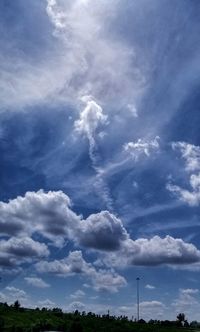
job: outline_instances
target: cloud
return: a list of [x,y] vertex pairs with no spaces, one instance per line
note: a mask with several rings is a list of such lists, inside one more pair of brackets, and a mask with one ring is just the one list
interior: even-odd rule
[[146,287],[144,288],[151,290],[155,289],[155,286],[148,284],[144,286]]
[[200,172],[199,174],[200,166],[200,147],[184,142],[173,142],[172,145],[172,149],[180,151],[182,159],[184,159],[185,163],[185,171],[190,174],[189,179],[189,184],[191,188],[191,190],[186,189],[181,186],[172,184],[173,183],[168,183],[166,187],[170,192],[174,193],[179,200],[184,202],[191,206],[198,206],[200,202]]
[[75,300],[79,299],[85,296],[85,292],[81,291],[83,290],[78,290],[76,291],[75,292],[75,293],[70,295],[71,298]]
[[118,92],[123,90],[123,97],[120,93],[117,103],[127,105],[127,99],[131,104],[137,94],[140,93],[141,87],[144,83],[144,78],[139,69],[132,65],[135,54],[133,50],[118,39],[112,36],[110,27],[107,18],[115,17],[120,10],[118,2],[112,1],[108,2],[90,1],[83,1],[77,0],[66,3],[59,0],[52,1],[47,0],[47,14],[54,28],[53,34],[61,43],[63,52],[66,52],[66,57],[71,69],[70,73],[66,74],[66,80],[68,84],[68,93],[72,92],[80,97],[84,95],[93,95],[98,99],[115,103]]
[[177,298],[172,302],[172,307],[174,307],[177,313],[179,312],[183,312],[190,317],[191,315],[192,308],[199,308],[200,305],[196,297],[194,296],[198,294],[198,290],[196,289],[179,289],[179,293]]
[[[90,248],[102,250],[118,250],[121,244],[128,236],[128,234],[120,219],[115,217],[113,214],[107,211],[102,211],[99,213],[90,215],[89,217],[84,220],[73,212],[71,208],[71,203],[69,197],[61,191],[55,192],[45,192],[41,190],[37,192],[27,192],[24,197],[19,196],[15,199],[11,200],[7,203],[0,202],[0,212],[2,212],[0,219],[0,224],[2,225],[3,233],[12,237],[13,233],[21,237],[38,233],[52,241],[54,245],[58,245],[62,246],[64,241],[67,239],[74,241],[80,245]],[[18,225],[19,222],[20,227],[14,227],[14,232],[11,226]]]
[[112,214],[107,211],[102,211],[102,212],[95,214],[90,215],[86,220],[82,220],[80,225],[79,242],[83,246],[100,250],[105,250],[109,251],[118,250],[123,242],[128,238],[128,234],[122,223],[120,219],[117,218]]
[[93,145],[94,135],[96,131],[99,126],[105,124],[107,120],[107,116],[103,114],[103,110],[101,106],[91,99],[90,99],[86,102],[86,106],[80,114],[80,119],[75,121],[75,130],[80,133],[85,134],[88,139],[91,145]]
[[90,281],[91,285],[95,290],[100,291],[104,290],[111,292],[117,292],[119,288],[126,286],[126,282],[125,278],[119,275],[113,270],[106,270],[102,269],[96,270],[92,264],[86,262],[83,258],[81,251],[73,251],[75,252],[70,252],[67,258],[60,260],[55,260],[50,262],[42,261],[36,264],[36,270],[40,273],[48,273],[56,275],[60,277],[66,277],[74,275],[79,274],[83,276]]
[[51,286],[40,278],[34,277],[25,277],[24,280],[28,283],[26,284],[30,285],[34,287],[41,288],[47,288]]
[[42,300],[38,301],[38,305],[41,307],[52,308],[55,306],[55,303],[49,299],[44,299],[46,300]]
[[157,135],[154,140],[150,141],[142,140],[144,139],[138,139],[138,141],[136,142],[130,142],[125,144],[124,147],[124,151],[126,151],[136,162],[140,156],[145,155],[148,157],[150,156],[150,155],[153,151],[157,151],[159,148],[159,138]]
[[49,251],[47,247],[44,243],[37,242],[32,239],[27,237],[19,238],[13,238],[13,237],[7,240],[1,240],[0,243],[0,265],[3,267],[14,267],[18,265],[22,264],[26,262],[32,262],[37,259],[39,259],[43,257],[47,257],[49,255]]
[[55,274],[59,276],[63,276],[63,277],[80,273],[85,273],[87,269],[89,269],[91,264],[87,264],[84,260],[82,256],[82,252],[80,251],[72,251],[74,252],[70,252],[67,258],[60,260],[55,260],[51,262],[43,261],[40,262],[36,264],[36,268],[38,272],[43,273],[48,273]]
[[21,236],[27,234],[31,235],[37,232],[53,241],[63,241],[63,236],[67,237],[71,236],[71,231],[76,225],[80,218],[70,209],[70,198],[61,191],[54,192],[50,191],[46,193],[42,190],[37,191],[39,192],[27,192],[24,197],[19,196],[15,199],[9,201],[8,203],[0,202],[0,211],[1,215],[0,220],[0,224],[2,228],[2,233],[10,236],[15,235],[19,235]]
[[[109,189],[102,175],[99,165],[99,155],[98,148],[95,137],[97,133],[96,132],[99,127],[107,124],[107,115],[103,115],[103,110],[101,106],[89,96],[84,96],[81,98],[83,102],[86,102],[86,106],[80,114],[80,119],[75,121],[75,132],[85,135],[88,139],[89,143],[89,154],[92,164],[92,166],[96,173],[96,176],[94,182],[94,187],[101,198],[110,211],[112,209],[112,203],[113,205],[112,199],[110,195]],[[101,132],[98,134],[101,135]]]
[[[15,37],[16,33],[4,35],[8,37],[3,39],[3,45],[0,57],[1,69],[0,94],[1,108],[22,109],[31,106],[45,103],[49,105],[63,103],[79,104],[78,100],[80,96],[88,94],[106,102],[110,101],[116,105],[134,104],[137,95],[141,93],[145,82],[144,75],[137,62],[135,52],[129,45],[124,43],[112,33],[112,19],[117,16],[120,11],[119,1],[102,2],[96,1],[81,1],[77,0],[65,2],[61,0],[46,0],[46,13],[40,3],[34,4],[28,7],[23,6],[24,14],[33,8],[38,10],[32,11],[36,18],[35,11],[39,15],[43,30],[43,40],[39,40],[37,32],[34,36],[34,44],[37,45],[35,52],[27,51],[23,44],[23,32],[19,39]],[[19,23],[22,31],[27,30],[27,35],[31,38],[29,31],[36,28],[31,20],[27,21],[22,18]],[[8,27],[3,25],[1,30],[6,31]]]
[[170,236],[166,236],[164,239],[158,236],[154,236],[153,238],[149,239],[138,239],[134,241],[130,239],[126,240],[123,245],[121,251],[116,254],[112,253],[108,256],[105,257],[105,263],[109,265],[110,263],[114,266],[127,266],[136,265],[142,266],[177,265],[191,264],[196,263],[200,261],[200,251],[192,244],[184,242],[182,239],[176,239]]
[[[154,300],[150,301],[144,301],[140,302],[140,313],[142,317],[146,317],[146,319],[158,318],[163,319],[163,318],[166,313],[166,309],[167,309],[164,303],[160,301]],[[135,310],[136,312],[136,308],[135,306]]]
[[92,280],[93,286],[96,291],[108,291],[112,293],[114,293],[118,292],[119,288],[123,287],[127,285],[127,283],[124,277],[120,275],[113,271],[109,271],[102,269],[99,270],[95,272],[97,273],[92,274]]
[[189,172],[197,171],[200,170],[200,147],[195,145],[184,142],[174,142],[172,143],[172,147],[176,152],[176,150],[180,151],[181,155],[181,156],[184,160],[186,165],[186,170]]
[[199,289],[180,289],[180,293],[182,294],[186,294],[191,295],[199,293]]
[[9,303],[7,304],[12,304],[17,300],[19,301],[22,306],[27,306],[29,302],[29,297],[27,293],[23,290],[19,288],[17,288],[13,286],[7,286],[1,294],[0,292],[0,297],[2,301]]
[[26,293],[25,291],[12,286],[8,286],[4,289],[11,294],[12,294],[12,297],[15,298],[19,299],[24,298],[28,295]]
[[[1,216],[0,220],[4,228],[4,232],[11,236],[8,240],[1,240],[0,243],[1,250],[0,261],[1,266],[5,268],[11,267],[15,268],[26,262],[30,262],[40,259],[49,255],[47,244],[36,241],[28,237],[36,234],[40,234],[47,239],[51,239],[53,246],[59,245],[63,248],[64,241],[68,239],[77,246],[97,250],[99,254],[104,256],[104,261],[111,266],[120,265],[150,265],[154,266],[166,264],[169,265],[181,265],[198,263],[200,258],[200,252],[194,245],[187,243],[182,240],[167,236],[163,238],[156,236],[150,239],[142,239],[132,240],[122,223],[122,221],[113,214],[108,211],[103,211],[91,215],[85,219],[77,215],[72,211],[69,197],[61,191],[55,192],[45,192],[41,190],[37,192],[27,192],[24,197],[18,197],[6,203],[1,202],[0,205]],[[95,272],[93,267],[89,265],[84,260],[80,251],[73,251],[65,260],[56,260],[52,262],[43,261],[36,266],[40,271],[54,273],[57,275],[72,275],[75,273],[82,273],[88,276],[87,270],[92,272],[93,278],[100,286],[100,279],[101,271]],[[18,230],[18,236],[13,237],[11,228],[9,224],[17,224],[18,221],[21,226]],[[117,282],[117,277],[111,273],[111,278]],[[93,285],[97,289],[102,287]],[[110,278],[110,274],[106,277]]]
[[85,304],[79,301],[74,301],[68,305],[66,309],[68,310],[66,311],[72,312],[76,310],[81,311],[85,311],[86,306],[85,305]]
[[[171,192],[175,194],[177,198],[185,203],[186,203],[191,206],[198,206],[200,202],[200,187],[198,187],[198,190],[192,191],[187,190],[180,187],[180,186],[169,184],[167,184],[166,188]],[[192,181],[194,181],[193,179]]]
[[[140,317],[146,320],[147,321],[151,319],[164,319],[165,317],[167,308],[163,302],[157,300],[154,300],[150,301],[141,301],[140,304]],[[116,311],[115,309],[117,315],[127,316],[131,319],[136,318],[137,320],[137,304],[133,303],[134,304],[125,305],[118,307]]]

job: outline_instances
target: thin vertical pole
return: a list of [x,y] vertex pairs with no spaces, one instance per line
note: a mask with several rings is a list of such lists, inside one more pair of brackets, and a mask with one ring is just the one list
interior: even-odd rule
[[137,321],[139,321],[140,317],[140,313],[139,309],[141,308],[139,308],[140,302],[139,294],[140,296],[139,291],[139,284],[140,278],[138,277],[136,278],[137,284]]

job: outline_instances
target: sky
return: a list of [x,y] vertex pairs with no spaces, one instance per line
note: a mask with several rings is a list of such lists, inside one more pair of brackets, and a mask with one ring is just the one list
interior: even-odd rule
[[0,7],[0,276],[0,301],[11,303],[18,299],[23,306],[34,307],[60,307],[67,311],[91,311],[101,314],[124,315],[135,318],[137,314],[136,278],[140,277],[140,312],[143,319],[175,319],[178,312],[184,312],[189,321],[200,320],[200,286],[199,282],[200,264],[200,124],[199,120],[200,54],[199,23],[200,2],[196,0],[89,0],[0,0]]

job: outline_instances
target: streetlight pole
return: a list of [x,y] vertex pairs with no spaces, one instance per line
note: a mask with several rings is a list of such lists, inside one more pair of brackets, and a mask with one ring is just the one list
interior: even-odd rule
[[139,284],[140,278],[138,277],[136,278],[137,284],[137,321],[139,321],[140,317],[139,319],[140,314],[139,309],[140,300],[139,295]]

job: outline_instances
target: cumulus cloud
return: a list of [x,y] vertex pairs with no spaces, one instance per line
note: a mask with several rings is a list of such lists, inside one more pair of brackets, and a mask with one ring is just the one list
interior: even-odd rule
[[158,150],[159,148],[159,138],[157,135],[154,140],[148,141],[142,139],[138,139],[138,141],[136,142],[130,142],[125,144],[124,147],[124,149],[136,162],[140,156],[145,155],[148,157],[153,152]]
[[38,305],[41,307],[51,308],[55,306],[55,303],[49,299],[44,299],[46,300],[42,300],[38,301]]
[[8,286],[4,289],[8,292],[12,294],[13,298],[21,298],[19,299],[26,297],[27,295],[25,291],[12,286]]
[[77,290],[77,291],[74,292],[76,293],[71,294],[70,297],[75,300],[79,299],[85,296],[85,292],[81,290]]
[[11,236],[16,234],[21,236],[28,233],[30,235],[36,232],[40,233],[44,236],[52,240],[62,240],[63,236],[70,237],[70,232],[76,225],[79,219],[79,218],[70,208],[70,200],[68,196],[61,191],[54,192],[50,191],[46,193],[42,190],[37,191],[39,192],[27,192],[24,197],[19,196],[15,199],[9,201],[8,203],[0,202],[0,214],[1,212],[0,223],[3,234]]
[[172,307],[174,307],[177,312],[183,312],[187,315],[190,316],[191,311],[193,307],[198,308],[199,308],[199,303],[196,297],[194,296],[198,294],[198,290],[196,289],[179,289],[179,293],[177,298],[172,302]]
[[102,212],[95,214],[90,215],[86,220],[82,220],[80,225],[81,225],[80,229],[79,238],[79,243],[84,246],[101,250],[106,250],[111,251],[119,249],[123,241],[124,241],[128,238],[128,234],[122,223],[120,219],[117,218],[112,214],[107,211],[102,211]]
[[61,276],[67,276],[72,275],[78,273],[85,273],[87,269],[89,269],[91,264],[87,264],[84,260],[82,256],[82,252],[80,251],[73,251],[75,252],[70,252],[67,258],[60,260],[55,260],[51,262],[43,261],[42,261],[36,264],[36,268],[38,272],[45,273],[45,272],[55,274]]
[[2,301],[9,303],[7,304],[12,304],[17,300],[19,300],[20,304],[24,306],[26,306],[29,302],[29,297],[27,293],[23,290],[19,288],[17,288],[13,286],[7,286],[4,290],[4,291],[0,293],[1,302]]
[[[102,250],[118,250],[122,241],[126,239],[128,235],[121,221],[108,211],[103,211],[99,213],[91,215],[84,220],[72,211],[69,197],[61,191],[55,192],[45,192],[41,190],[37,192],[27,192],[24,197],[19,196],[15,199],[9,201],[8,203],[0,202],[0,210],[1,214],[0,221],[3,230],[3,234],[10,236],[9,242],[5,240],[0,243],[5,252],[11,252],[11,245],[16,247],[15,251],[22,250],[26,246],[24,256],[27,256],[32,248],[32,257],[34,254],[33,250],[40,249],[43,254],[47,253],[47,249],[44,244],[37,242],[34,249],[32,243],[35,242],[27,236],[32,236],[36,233],[40,234],[44,237],[51,240],[55,246],[58,245],[62,246],[66,239],[74,241],[78,244],[90,248]],[[13,231],[12,225],[16,226]],[[22,257],[23,252],[20,253]],[[16,235],[14,238],[12,235]]]
[[[66,239],[70,240],[76,245],[99,251],[99,253],[105,253],[107,264],[120,265],[150,265],[154,266],[163,264],[174,265],[194,264],[199,262],[200,255],[199,251],[194,245],[187,243],[180,239],[175,239],[169,236],[162,238],[155,236],[151,239],[142,239],[132,240],[123,225],[121,220],[111,213],[107,211],[102,211],[91,215],[85,219],[77,215],[72,211],[69,197],[61,191],[45,193],[41,190],[37,192],[29,192],[23,197],[19,197],[6,203],[1,202],[0,207],[2,213],[0,221],[4,228],[4,233],[11,236],[8,240],[2,239],[0,242],[1,251],[0,258],[0,263],[2,267],[11,267],[15,268],[21,264],[46,257],[49,255],[47,244],[36,241],[31,238],[36,232],[53,241],[55,247],[58,239],[61,246]],[[76,273],[82,273],[88,275],[85,270],[92,271],[94,281],[96,279],[96,284],[100,285],[99,272],[94,272],[94,268],[86,263],[79,251],[75,251],[63,260],[56,260],[52,262],[45,261],[37,264],[38,271],[53,273],[60,275],[70,275]],[[10,225],[17,224],[18,220],[21,226],[18,230],[18,236],[12,236],[12,231]],[[112,274],[112,278],[118,282],[116,277]],[[93,286],[97,288],[101,286]],[[109,255],[105,252],[110,252]]]
[[180,289],[180,293],[182,294],[186,294],[190,295],[199,293],[199,289],[194,289],[188,288],[190,289]]
[[31,262],[37,259],[48,256],[49,255],[49,251],[47,247],[44,243],[37,242],[32,239],[27,237],[19,238],[15,238],[11,237],[10,239],[6,240],[1,240],[0,243],[0,265],[3,267],[14,267],[23,263],[27,262]]
[[184,242],[182,239],[176,239],[170,236],[166,236],[164,239],[158,236],[154,236],[153,238],[149,239],[138,239],[134,241],[130,239],[126,240],[122,249],[119,254],[112,253],[105,258],[106,264],[113,264],[114,266],[133,265],[149,266],[168,265],[177,265],[192,264],[200,261],[200,251],[192,244]]
[[50,285],[40,278],[34,277],[25,277],[24,280],[28,283],[26,284],[30,285],[34,287],[41,288],[46,288],[50,287]]
[[78,274],[82,275],[90,281],[91,285],[94,289],[98,291],[105,290],[111,292],[117,292],[120,287],[126,286],[126,282],[125,278],[119,275],[113,270],[106,270],[102,269],[96,270],[92,264],[85,261],[82,255],[82,251],[74,251],[69,254],[67,258],[60,260],[55,260],[50,262],[42,261],[36,264],[36,268],[38,272],[43,273],[48,273],[56,275],[62,277],[67,277],[73,275]]

